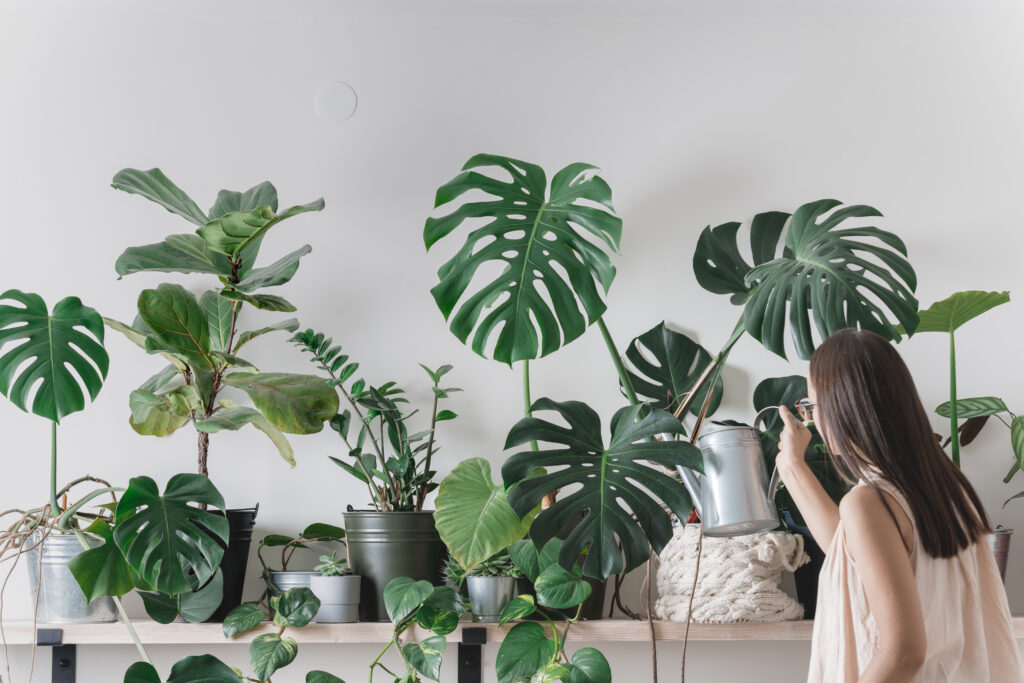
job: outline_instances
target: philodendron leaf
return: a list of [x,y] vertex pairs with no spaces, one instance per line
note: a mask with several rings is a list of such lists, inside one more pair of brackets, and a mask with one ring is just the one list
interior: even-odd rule
[[951,333],[972,319],[1010,300],[1009,292],[961,291],[943,300],[934,303],[927,309],[919,312],[920,322],[916,330],[918,332],[940,332]]
[[264,334],[275,331],[284,331],[293,332],[298,329],[299,325],[297,319],[291,318],[276,324],[251,331],[242,332],[239,336],[234,348],[233,353],[237,354],[240,349],[250,341]]
[[536,607],[534,597],[528,594],[523,594],[516,597],[504,607],[499,617],[498,624],[503,625],[508,622],[524,618],[532,614],[536,611]]
[[215,250],[232,257],[236,256],[248,246],[259,241],[268,230],[281,221],[304,212],[323,210],[325,204],[322,198],[310,203],[291,207],[278,216],[270,206],[264,206],[248,211],[229,213],[211,221],[196,232]]
[[577,574],[566,570],[559,565],[554,565],[543,570],[535,583],[535,587],[538,604],[555,609],[568,609],[579,605],[591,594],[591,586]]
[[[612,213],[611,189],[589,164],[573,163],[559,171],[548,184],[542,167],[498,155],[479,154],[468,160],[460,174],[437,190],[435,207],[443,206],[476,189],[490,195],[483,201],[464,202],[447,216],[426,219],[424,239],[427,249],[469,221],[474,224],[463,247],[438,270],[439,283],[430,291],[456,337],[482,356],[487,354],[494,336],[492,358],[505,363],[547,355],[580,336],[606,309],[601,290],[607,292],[616,274],[608,254],[618,251],[622,221]],[[497,274],[469,296],[464,296],[480,268],[496,268]],[[496,169],[506,180],[479,173],[479,168]],[[475,227],[475,219],[488,219],[483,227]]]
[[563,544],[560,538],[551,538],[540,551],[532,540],[526,539],[517,542],[509,547],[509,554],[514,564],[530,581],[535,583],[543,570],[558,563],[558,559]]
[[[673,411],[679,402],[685,398],[712,360],[712,356],[708,351],[684,334],[669,330],[663,322],[633,340],[625,354],[629,362],[627,369],[633,387],[638,395],[648,399],[656,406]],[[721,403],[723,384],[720,378],[715,383],[714,394],[706,414],[712,415]],[[695,415],[699,414],[709,387],[705,384],[691,405],[690,411]]]
[[[729,223],[703,230],[693,257],[694,272],[700,285],[712,293],[732,294],[732,303],[744,306],[743,317],[744,329],[771,351],[785,358],[784,334],[788,324],[797,355],[807,360],[815,348],[811,321],[822,339],[844,328],[864,328],[897,342],[905,331],[913,333],[918,324],[915,273],[906,258],[906,247],[895,234],[873,227],[842,227],[847,219],[876,217],[882,215],[871,206],[853,205],[834,210],[842,203],[828,198],[800,206],[791,217],[784,212],[765,212],[753,217],[749,234],[754,265],[749,265],[739,251],[737,237],[740,223]],[[779,240],[788,220],[788,227],[782,245]]]
[[[238,672],[211,655],[189,656],[180,660],[172,667],[170,676],[165,683],[245,683],[245,678]],[[161,683],[161,679],[157,671],[150,663],[138,662],[131,666],[125,676],[124,683]]]
[[203,503],[224,510],[223,498],[208,478],[197,474],[178,474],[169,479],[163,497],[150,477],[133,477],[118,504],[115,516],[118,520],[113,537],[129,564],[158,591],[168,594],[178,594],[193,590],[194,583],[205,584],[218,568],[224,551],[217,539],[227,544],[229,531],[227,519],[194,506]]
[[279,669],[289,664],[295,659],[298,650],[296,641],[275,633],[262,635],[255,638],[250,645],[250,662],[255,676],[262,681],[268,679]]
[[85,531],[89,534],[100,537],[104,542],[101,546],[83,551],[68,562],[69,569],[89,602],[101,597],[124,595],[135,588],[131,568],[114,542],[112,529],[108,523],[102,520],[95,520]]
[[422,627],[442,636],[452,632],[457,628],[460,618],[467,611],[460,595],[449,586],[435,586],[431,594],[421,605],[416,613],[417,623]]
[[221,296],[234,301],[242,301],[250,304],[259,309],[277,312],[293,312],[297,310],[295,306],[283,298],[275,295],[261,294],[250,295],[239,291],[226,289],[221,291]]
[[173,183],[158,167],[144,171],[127,168],[117,172],[112,181],[112,187],[133,194],[140,195],[199,226],[207,224],[207,217],[190,197]]
[[446,638],[442,636],[435,636],[425,639],[419,643],[407,643],[402,646],[403,653],[406,659],[413,668],[426,678],[435,681],[439,679],[441,662],[446,645]]
[[530,679],[554,658],[557,644],[552,640],[548,639],[542,626],[533,622],[524,622],[516,625],[507,633],[496,656],[496,670],[499,683],[514,683]]
[[[957,418],[962,419],[989,416],[1002,412],[1007,412],[1008,408],[1002,400],[996,397],[978,397],[974,398],[957,399]],[[936,413],[942,417],[949,418],[951,414],[951,403],[947,401],[939,405],[936,409]]]
[[471,458],[458,464],[440,484],[435,505],[434,518],[438,532],[452,554],[467,572],[526,535],[539,508],[529,511],[521,519],[508,503],[503,485],[496,485],[492,482],[490,462],[482,458]]
[[260,625],[267,615],[259,603],[251,602],[240,605],[232,610],[226,617],[222,625],[222,629],[226,638],[232,638],[236,635],[253,629]]
[[390,581],[385,588],[383,596],[387,612],[392,622],[398,624],[416,611],[425,600],[433,594],[434,588],[428,581],[416,581],[407,577],[399,577]]
[[56,303],[51,314],[42,298],[37,295],[12,289],[0,295],[0,392],[21,409],[57,422],[66,416],[85,408],[84,387],[92,400],[99,394],[109,366],[109,357],[103,345],[104,337],[103,319],[96,311],[83,305],[77,297],[68,297]]
[[118,258],[115,264],[115,270],[120,277],[139,272],[158,272],[205,273],[217,275],[224,278],[231,277],[232,267],[228,257],[212,250],[200,236],[193,234],[179,234],[168,236],[163,242],[127,248]]
[[131,411],[130,424],[136,433],[161,437],[172,433],[186,424],[189,420],[193,409],[201,406],[194,403],[199,401],[198,394],[193,386],[184,385],[169,392],[162,394],[155,394],[149,391],[135,390],[129,395],[129,406]]
[[318,670],[307,673],[305,680],[305,683],[346,683],[343,680],[327,672]]
[[[153,338],[147,340],[147,351],[170,350],[183,356],[197,369],[212,370],[217,366],[211,354],[212,344],[206,315],[195,296],[180,285],[163,283],[155,289],[143,290],[139,297],[138,308],[140,317],[152,332]],[[162,345],[158,349],[153,340]]]
[[288,254],[269,266],[252,270],[234,286],[241,292],[250,293],[262,288],[282,285],[290,281],[298,269],[300,260],[303,256],[311,252],[312,248],[308,244]]
[[210,346],[213,351],[227,352],[232,328],[232,321],[235,304],[221,296],[217,291],[210,290],[203,293],[199,298],[199,304],[206,317],[210,338]]
[[275,625],[298,628],[306,626],[315,616],[320,607],[320,601],[309,588],[299,587],[286,590],[279,596],[272,598],[275,611],[273,620]]
[[[647,561],[651,547],[658,553],[672,537],[672,523],[662,504],[683,520],[689,513],[691,502],[683,487],[668,473],[680,465],[702,472],[703,458],[698,448],[686,441],[654,438],[666,434],[682,434],[683,426],[670,413],[655,409],[640,417],[646,406],[629,406],[618,411],[612,419],[610,444],[604,446],[598,414],[585,404],[573,401],[561,403],[544,398],[534,403],[531,412],[554,411],[570,426],[566,427],[536,417],[524,418],[511,429],[505,446],[509,449],[535,440],[560,445],[557,449],[519,452],[508,459],[502,469],[502,476],[509,489],[508,500],[517,514],[524,515],[536,507],[549,492],[575,485],[581,487],[542,512],[535,519],[529,533],[534,543],[542,545],[556,536],[573,516],[586,515],[565,541],[558,560],[565,569],[572,569],[583,550],[589,548],[582,568],[586,575],[603,579],[624,570],[629,572]],[[547,474],[531,476],[538,468],[544,468]]]
[[224,190],[220,191],[214,204],[209,211],[208,220],[214,220],[222,217],[230,213],[251,211],[263,206],[269,206],[272,211],[276,211],[278,206],[278,200],[276,188],[269,181],[265,181],[243,192]]
[[321,431],[325,422],[338,413],[339,399],[336,390],[323,379],[315,376],[284,373],[232,373],[224,378],[225,383],[240,389],[247,393],[259,411],[276,427],[285,433],[310,434]]
[[594,648],[582,648],[574,653],[572,657],[572,665],[569,678],[563,683],[611,683],[612,679],[610,666],[607,660],[601,652]]

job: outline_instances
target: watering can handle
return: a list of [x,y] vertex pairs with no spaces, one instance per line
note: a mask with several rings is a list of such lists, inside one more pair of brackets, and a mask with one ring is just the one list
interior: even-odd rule
[[[754,428],[759,431],[763,431],[765,418],[771,413],[778,414],[779,406],[768,406],[757,413],[754,422]],[[780,479],[777,463],[770,478],[768,489],[769,499],[774,502]]]

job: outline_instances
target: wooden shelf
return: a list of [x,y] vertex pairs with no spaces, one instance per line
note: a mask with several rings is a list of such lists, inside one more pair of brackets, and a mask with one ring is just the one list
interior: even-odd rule
[[[805,641],[811,638],[813,622],[805,620],[767,624],[745,623],[723,624],[691,624],[690,641]],[[268,623],[231,641],[225,639],[219,623],[201,624],[174,623],[166,625],[144,620],[132,622],[145,645],[212,644],[249,641],[256,636],[277,631]],[[300,629],[288,629],[288,635],[300,643],[385,643],[391,636],[391,625],[386,623],[324,624],[314,623]],[[570,642],[647,642],[650,636],[647,622],[618,619],[608,619],[576,623],[570,630]],[[63,630],[63,643],[68,644],[95,645],[131,645],[132,641],[123,623],[39,625],[38,628],[58,628]],[[4,628],[8,645],[24,645],[34,643],[35,635],[31,621],[8,622]],[[487,629],[487,643],[500,642],[512,625],[476,624],[467,622],[447,637],[450,642],[461,641],[461,628],[477,626]],[[655,621],[655,634],[659,641],[682,641],[686,624]],[[1024,617],[1014,617],[1014,629],[1017,639],[1024,639]],[[408,634],[416,641],[430,634],[415,627]]]

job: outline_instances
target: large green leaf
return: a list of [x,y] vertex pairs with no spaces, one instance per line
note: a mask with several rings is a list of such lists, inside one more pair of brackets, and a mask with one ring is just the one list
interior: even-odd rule
[[[174,664],[166,683],[244,683],[245,679],[242,675],[211,655],[201,655],[185,657]],[[143,662],[137,662],[130,667],[124,678],[124,683],[161,683],[161,679],[157,671],[151,664]]]
[[77,297],[68,297],[57,303],[51,314],[41,296],[12,289],[0,294],[0,301],[6,300],[16,305],[0,304],[0,392],[20,408],[55,422],[86,407],[83,387],[94,400],[99,392],[109,368],[109,357],[103,345],[104,337],[103,320],[96,311],[83,305]]
[[180,617],[190,623],[202,623],[209,619],[222,603],[224,583],[222,572],[218,569],[211,581],[198,589],[177,595],[169,595],[157,592],[139,591],[148,616],[158,623],[165,624],[171,623]]
[[[586,575],[604,579],[623,570],[630,571],[647,561],[651,546],[658,553],[672,537],[671,519],[661,505],[665,505],[681,519],[687,518],[691,504],[684,488],[666,472],[682,465],[702,472],[703,462],[699,448],[683,440],[655,440],[657,434],[682,434],[682,424],[668,412],[653,409],[641,419],[645,406],[629,406],[618,411],[612,420],[610,445],[604,446],[598,414],[586,404],[573,401],[562,403],[543,398],[534,403],[532,412],[555,410],[568,424],[568,428],[535,417],[525,418],[513,427],[506,442],[506,449],[536,440],[561,445],[561,449],[519,452],[508,459],[502,469],[503,480],[510,488],[509,501],[516,513],[526,515],[551,491],[576,485],[580,487],[537,515],[529,534],[539,547],[556,536],[575,515],[587,514],[566,539],[560,553],[560,564],[570,570],[583,550],[590,547],[582,568]],[[546,468],[547,474],[529,477],[538,468]]]
[[209,417],[195,421],[196,430],[209,433],[215,433],[223,429],[235,431],[249,424],[266,434],[277,448],[280,455],[291,467],[295,467],[296,463],[292,446],[282,432],[275,426],[260,412],[252,408],[236,406],[227,401],[222,401],[221,405],[229,405]]
[[218,539],[226,546],[229,532],[227,519],[194,506],[202,503],[224,510],[224,499],[208,478],[197,474],[178,474],[169,479],[162,497],[155,482],[148,477],[132,478],[117,507],[116,515],[118,523],[114,532],[114,539],[130,565],[160,592],[173,595],[191,591],[196,584],[205,584],[213,575],[219,566],[224,550]]
[[439,680],[440,670],[443,655],[446,645],[446,638],[442,636],[435,636],[425,639],[419,643],[406,643],[401,647],[406,660],[422,675],[431,680]]
[[532,582],[536,582],[541,572],[548,567],[557,564],[561,549],[563,544],[560,538],[552,538],[546,542],[541,551],[532,540],[526,539],[517,542],[509,547],[509,554],[516,567]]
[[543,628],[538,623],[524,622],[516,625],[507,633],[498,651],[496,658],[496,671],[499,683],[517,683],[523,680],[528,680],[553,659],[557,647],[553,640],[548,639]]
[[841,227],[847,219],[881,216],[875,208],[854,204],[825,215],[842,203],[828,198],[802,205],[793,214],[780,252],[779,240],[789,214],[778,212],[759,213],[752,221],[750,236],[753,266],[740,254],[737,242],[739,223],[728,223],[702,231],[693,259],[694,272],[701,286],[714,293],[731,294],[733,303],[744,305],[743,320],[745,329],[768,349],[785,358],[784,332],[788,324],[799,357],[808,359],[815,348],[811,319],[821,339],[841,329],[855,327],[874,331],[891,340],[899,340],[904,329],[911,334],[917,326],[916,276],[907,259],[904,243],[892,233],[873,227]]
[[278,198],[276,188],[267,180],[243,192],[224,190],[220,191],[214,204],[209,211],[208,220],[214,220],[222,217],[230,213],[251,211],[264,206],[269,206],[275,212],[278,206]]
[[[169,350],[182,355],[197,369],[212,370],[218,365],[212,354],[211,338],[206,314],[193,294],[180,285],[164,283],[153,289],[142,290],[138,300],[138,311],[142,320],[154,336],[149,338],[146,345],[148,351],[158,351]],[[162,346],[152,343],[154,339]]]
[[535,583],[535,587],[538,603],[543,606],[556,609],[566,609],[578,606],[589,597],[592,589],[590,585],[580,576],[576,567],[572,571],[568,571],[559,565],[554,565],[546,568],[541,572]]
[[134,589],[133,571],[114,542],[112,527],[105,520],[96,520],[86,529],[87,533],[97,536],[104,541],[103,545],[83,551],[68,562],[69,569],[89,602],[105,596],[121,596]]
[[564,683],[611,683],[612,679],[610,666],[607,660],[601,652],[594,648],[582,648],[574,653],[572,657],[572,666],[569,679]]
[[226,638],[232,638],[236,635],[253,629],[260,625],[267,615],[259,603],[251,602],[242,604],[235,608],[226,616],[222,625],[222,630]]
[[322,210],[325,204],[322,198],[309,203],[292,207],[279,215],[269,206],[263,206],[253,210],[230,213],[211,221],[196,232],[215,250],[234,258],[249,246],[258,242],[270,228],[284,220],[301,213]]
[[[1008,409],[1003,400],[996,397],[977,397],[973,398],[957,399],[957,419],[964,419],[994,415],[1001,412],[1007,412]],[[939,405],[936,409],[936,413],[942,417],[949,418],[951,414],[951,403],[947,401]]]
[[189,420],[193,406],[199,405],[191,402],[199,399],[194,387],[182,386],[163,394],[157,394],[139,389],[130,393],[129,406],[131,411],[130,424],[138,434],[162,437],[172,433],[186,424]]
[[262,635],[255,638],[250,645],[250,662],[255,676],[262,681],[269,678],[279,669],[291,663],[296,657],[298,648],[295,640],[274,633]]
[[118,258],[115,264],[115,270],[120,277],[134,273],[152,271],[159,272],[206,273],[228,278],[232,275],[232,266],[228,257],[211,249],[202,238],[194,234],[178,234],[169,236],[159,243],[127,248]]
[[289,282],[297,271],[301,257],[311,252],[312,248],[308,244],[288,254],[269,266],[252,270],[235,285],[238,290],[249,293],[261,288],[281,285]]
[[[450,324],[452,334],[465,343],[473,333],[471,346],[478,354],[487,356],[491,338],[496,336],[491,357],[505,363],[547,355],[580,336],[607,309],[600,290],[608,291],[616,272],[607,253],[617,251],[621,236],[621,220],[612,214],[611,190],[588,164],[574,163],[557,172],[548,189],[545,173],[540,166],[501,156],[482,154],[470,158],[459,175],[437,190],[435,206],[440,207],[475,189],[491,196],[487,201],[468,201],[446,216],[426,220],[424,238],[427,249],[471,219],[490,219],[484,226],[470,230],[464,246],[438,270],[439,282],[432,290],[435,301]],[[479,268],[499,267],[501,272],[474,293],[463,299]],[[505,181],[471,170],[483,167],[502,169],[511,176]]]
[[[652,401],[654,405],[674,411],[678,403],[686,397],[704,370],[712,361],[712,356],[708,351],[684,334],[670,330],[662,323],[634,339],[626,351],[626,357],[631,365],[627,370],[636,394]],[[708,409],[708,415],[714,414],[722,399],[723,381],[719,378],[715,384],[714,395]],[[693,414],[699,414],[709,388],[706,384],[698,394],[690,409]]]
[[919,312],[920,320],[915,332],[940,332],[951,333],[972,319],[999,305],[1009,302],[1010,297],[1008,292],[961,291],[943,300],[934,303],[927,309]]
[[387,612],[392,622],[398,624],[416,611],[424,601],[433,594],[434,588],[428,581],[416,581],[407,577],[399,577],[392,580],[386,585],[383,596]]
[[438,635],[446,635],[454,631],[457,627],[461,617],[467,611],[460,595],[449,586],[435,586],[432,593],[421,605],[416,614],[417,623],[422,627],[431,631]]
[[439,486],[434,515],[437,530],[453,555],[467,572],[494,555],[525,536],[538,510],[532,510],[520,518],[508,503],[504,486],[492,484],[490,463],[482,458],[471,458],[458,464]]
[[504,607],[499,617],[498,624],[503,625],[511,621],[522,619],[536,612],[536,604],[533,596],[528,594],[523,594],[517,596]]
[[224,377],[224,382],[247,393],[261,413],[276,427],[285,433],[310,434],[321,431],[325,422],[338,413],[339,399],[336,390],[323,379],[315,376],[285,373],[233,373]]
[[287,627],[300,628],[309,624],[315,616],[321,605],[320,601],[310,588],[303,587],[287,589],[280,595],[271,598],[271,605],[274,610],[273,623],[279,627]]
[[206,316],[208,329],[211,340],[210,345],[212,350],[226,353],[232,351],[229,347],[232,325],[233,312],[236,305],[229,300],[219,295],[217,291],[210,290],[203,293],[199,298],[200,306]]
[[169,211],[185,218],[198,226],[207,224],[207,218],[192,199],[165,176],[161,169],[155,168],[144,171],[127,168],[117,172],[112,181],[112,186],[116,189],[142,196],[162,206]]

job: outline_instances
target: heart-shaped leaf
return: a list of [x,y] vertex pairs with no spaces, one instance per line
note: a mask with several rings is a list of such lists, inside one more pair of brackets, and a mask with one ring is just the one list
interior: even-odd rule
[[321,605],[320,601],[310,589],[305,587],[287,589],[279,596],[272,597],[272,605],[275,611],[273,620],[275,625],[300,628],[305,626],[312,621]]
[[958,329],[967,322],[999,305],[1010,302],[1009,292],[962,291],[958,292],[943,300],[934,303],[927,309],[919,312],[920,320],[915,332],[941,332],[950,333]]
[[232,638],[236,635],[253,629],[259,626],[267,616],[265,611],[259,603],[251,602],[242,604],[235,608],[225,617],[222,627],[225,637]]
[[[529,530],[533,542],[542,546],[557,535],[574,516],[586,514],[564,542],[558,561],[570,571],[584,549],[590,547],[582,568],[586,575],[603,579],[624,570],[629,572],[647,561],[651,546],[658,553],[672,537],[672,526],[663,504],[683,520],[691,508],[688,494],[666,471],[681,466],[702,471],[703,459],[698,448],[685,440],[655,440],[659,434],[682,434],[681,422],[663,410],[651,410],[641,419],[646,406],[629,406],[618,411],[612,420],[610,445],[604,446],[597,412],[581,402],[560,403],[545,398],[533,403],[532,412],[554,410],[570,425],[566,427],[535,417],[525,418],[512,428],[506,443],[506,449],[533,441],[551,442],[565,448],[519,452],[508,459],[502,469],[503,480],[511,487],[508,500],[517,514],[524,515],[538,505],[547,493],[578,484],[580,488],[540,513]],[[531,477],[537,468],[544,468],[548,473]]]
[[103,545],[81,552],[68,562],[68,566],[87,599],[90,603],[100,597],[124,595],[134,589],[133,571],[114,542],[112,527],[105,520],[96,520],[86,529],[86,533],[96,536],[103,540]]
[[[962,419],[990,416],[1002,412],[1007,412],[1008,409],[1003,400],[996,397],[978,397],[974,398],[957,399],[957,418]],[[947,401],[939,405],[936,409],[936,413],[941,416],[947,418],[951,417],[951,403]]]
[[13,302],[0,305],[0,351],[4,351],[0,357],[0,391],[21,409],[56,422],[86,407],[83,386],[93,400],[99,394],[109,366],[109,358],[103,346],[104,336],[103,320],[96,311],[83,305],[77,297],[67,297],[56,304],[51,315],[42,297],[12,289],[0,294],[0,301]]
[[343,680],[327,672],[317,670],[307,673],[305,683],[345,683]]
[[205,584],[218,568],[228,539],[229,528],[226,518],[198,508],[195,504],[203,503],[224,510],[223,498],[208,478],[197,474],[178,474],[169,479],[163,497],[150,477],[133,477],[117,506],[114,538],[129,564],[148,582],[160,592],[173,595],[191,591],[195,585]]
[[206,315],[195,296],[180,285],[164,283],[153,289],[143,290],[138,299],[138,309],[141,319],[148,327],[159,347],[147,339],[147,351],[169,350],[185,357],[196,369],[213,370],[217,363],[212,355],[211,339]]
[[407,577],[399,577],[392,580],[386,585],[383,596],[387,612],[392,622],[398,624],[415,612],[426,599],[432,595],[434,588],[428,581],[416,581]]
[[607,660],[601,652],[594,648],[582,648],[574,653],[572,657],[572,666],[569,678],[565,683],[611,683],[612,679],[610,666]]
[[[638,395],[650,400],[654,405],[673,411],[692,389],[704,370],[712,361],[712,356],[708,351],[684,334],[669,330],[663,322],[633,340],[626,352],[626,357],[632,367],[627,369],[633,387]],[[720,378],[716,381],[714,394],[706,414],[711,415],[717,410],[722,398],[723,383]],[[706,384],[698,393],[689,410],[695,415],[699,414],[709,388]]]
[[338,413],[339,399],[336,390],[324,380],[315,376],[285,373],[232,373],[224,378],[225,383],[240,389],[249,395],[258,410],[276,427],[285,433],[310,434],[321,431],[325,422]]
[[[466,344],[472,332],[471,346],[476,353],[486,356],[492,336],[497,336],[491,354],[494,359],[505,363],[547,355],[580,336],[607,309],[600,290],[608,291],[616,272],[607,253],[617,251],[621,236],[621,220],[612,213],[611,190],[588,164],[574,163],[556,173],[549,188],[542,167],[502,156],[479,154],[468,160],[460,174],[437,190],[435,206],[440,207],[475,189],[489,195],[488,200],[465,203],[446,216],[426,220],[423,238],[428,249],[470,219],[489,219],[488,223],[469,231],[465,245],[437,271],[440,282],[430,291],[456,337]],[[466,292],[480,267],[499,267],[499,274],[463,301]],[[501,180],[475,171],[479,168],[496,168],[509,174],[508,180]]]
[[591,594],[591,586],[576,573],[566,570],[559,565],[554,565],[543,570],[535,583],[535,589],[538,603],[543,606],[555,609],[568,609],[579,605]]
[[[873,227],[841,227],[847,219],[875,217],[882,215],[870,206],[852,205],[830,212],[842,203],[827,199],[801,205],[792,216],[781,212],[763,212],[752,219],[750,239],[754,265],[749,265],[739,251],[736,239],[740,223],[729,223],[703,230],[693,257],[694,272],[701,286],[714,293],[731,294],[733,303],[744,305],[743,322],[746,330],[772,352],[785,357],[784,333],[788,323],[794,345],[800,358],[808,359],[815,348],[810,319],[823,339],[841,329],[861,327],[898,342],[904,330],[911,334],[917,326],[916,276],[907,259],[904,243],[892,233]],[[790,223],[780,252],[780,237],[788,219]]]
[[274,633],[262,635],[255,638],[250,645],[250,662],[255,676],[261,681],[269,678],[279,669],[291,663],[297,655],[298,648],[295,640]]
[[431,594],[421,605],[416,613],[417,623],[422,627],[442,636],[453,632],[457,627],[460,619],[466,611],[462,598],[456,591],[447,586],[435,586]]
[[527,594],[517,596],[505,606],[499,617],[498,624],[502,625],[511,621],[522,619],[532,614],[537,610],[533,596]]
[[496,671],[499,683],[517,683],[531,678],[553,659],[556,651],[556,643],[548,639],[543,629],[538,623],[524,622],[516,625],[507,633],[496,656]]
[[124,683],[162,683],[160,676],[152,664],[145,662],[136,662],[129,667],[125,674]]
[[419,643],[407,643],[402,646],[403,655],[413,668],[428,679],[435,681],[439,679],[441,662],[446,645],[446,638],[442,636],[434,636],[426,639]]
[[508,503],[503,485],[496,485],[492,482],[490,462],[482,458],[471,458],[458,464],[440,484],[436,501],[434,516],[438,533],[463,568],[469,573],[476,566],[525,536],[539,508],[529,511],[521,520]]
[[560,538],[551,538],[540,551],[532,540],[526,539],[517,542],[509,547],[509,554],[516,567],[532,582],[536,582],[540,574],[544,569],[558,564],[558,560],[563,543]]

